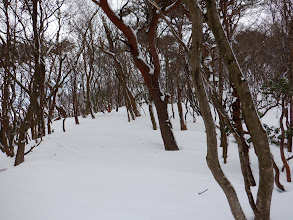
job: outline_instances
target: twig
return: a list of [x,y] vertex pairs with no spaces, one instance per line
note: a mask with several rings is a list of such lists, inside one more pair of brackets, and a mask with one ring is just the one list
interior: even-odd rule
[[273,156],[270,157],[272,157],[273,167],[275,171],[275,183],[277,187],[283,191],[285,191],[285,189],[283,185],[281,184],[279,180],[280,174],[278,167],[275,162]]
[[170,29],[170,30],[173,35],[183,47],[186,52],[190,51],[189,50],[185,44],[182,40],[178,35],[173,27],[166,17],[161,9],[157,3],[151,0],[148,0],[148,2],[154,6],[157,10]]
[[200,195],[206,192],[207,191],[209,190],[207,189],[199,193],[198,194]]
[[[293,159],[293,156],[291,156],[285,160],[288,161],[292,159]],[[281,170],[283,173],[285,168],[285,167],[283,166]]]
[[35,147],[39,146],[42,141],[41,141],[35,145],[31,147],[32,148],[23,155],[26,155],[32,151]]

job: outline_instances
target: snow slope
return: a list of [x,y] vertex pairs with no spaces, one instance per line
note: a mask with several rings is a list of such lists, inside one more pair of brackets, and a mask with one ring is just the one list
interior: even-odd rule
[[[209,220],[213,219],[226,220],[233,219],[226,199],[224,194],[213,178],[206,164],[206,142],[203,121],[199,116],[194,124],[189,117],[186,131],[180,131],[178,117],[172,120],[175,136],[181,151],[165,153],[159,131],[153,131],[149,117],[142,112],[142,116],[129,123],[127,119],[125,108],[120,108],[118,113],[97,114],[95,119],[88,118],[84,119],[80,118],[80,125],[75,125],[72,118],[66,120],[66,133],[62,132],[62,121],[54,122],[53,126],[55,131],[52,135],[46,136],[41,144],[26,156],[25,163],[13,168],[13,160],[8,158],[4,154],[0,154],[0,220],[68,220],[190,220]],[[230,140],[228,164],[224,165],[221,159],[222,167],[236,189],[248,219],[253,219],[253,215],[246,198],[238,160],[237,148],[231,137]],[[293,186],[285,182],[284,173],[281,180],[287,191],[282,193],[275,189],[273,194],[272,213],[272,220],[290,219],[293,200]],[[257,164],[252,151],[252,165],[257,179]],[[278,165],[281,165],[277,147],[272,147]]]

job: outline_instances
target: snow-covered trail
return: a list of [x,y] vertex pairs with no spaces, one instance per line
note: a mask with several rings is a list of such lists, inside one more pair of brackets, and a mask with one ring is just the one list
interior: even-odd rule
[[[148,115],[143,115],[130,123],[127,120],[125,108],[121,108],[118,113],[97,114],[95,119],[88,118],[84,119],[80,118],[80,125],[74,125],[74,119],[66,119],[66,133],[61,132],[61,121],[55,122],[53,126],[55,131],[52,135],[46,136],[41,144],[26,156],[25,163],[17,167],[13,167],[13,161],[0,154],[0,169],[8,169],[0,172],[0,220],[7,220],[83,220],[188,220],[197,219],[201,220],[220,219],[224,220],[233,219],[223,192],[214,180],[206,164],[205,158],[206,152],[204,124],[199,116],[196,123],[188,122],[188,131],[180,131],[178,117],[172,121],[176,139],[180,148],[178,152],[166,152],[163,147],[160,132],[151,130],[151,123]],[[240,172],[236,146],[231,143],[229,151],[228,165],[222,165],[238,191],[248,217],[252,216],[243,188],[243,183]],[[288,205],[278,203],[293,202],[293,196],[292,192],[279,194],[275,189],[272,211],[272,219],[289,219],[289,211],[283,212]],[[292,191],[292,185],[284,184],[288,190]],[[198,194],[207,189],[206,193]],[[252,163],[254,168],[258,164]]]

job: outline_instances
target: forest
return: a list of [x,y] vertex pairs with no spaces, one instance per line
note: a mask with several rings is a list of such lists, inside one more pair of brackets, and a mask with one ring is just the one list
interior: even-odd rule
[[[104,0],[0,0],[0,141],[1,159],[5,157],[10,158],[16,167],[25,164],[27,156],[34,154],[35,150],[41,148],[46,138],[54,134],[54,123],[59,123],[63,133],[67,134],[67,123],[72,117],[78,128],[86,117],[99,122],[98,113],[111,115],[125,107],[124,118],[130,125],[135,122],[147,111],[151,125],[150,130],[157,130],[161,136],[161,146],[164,151],[176,151],[181,152],[181,144],[175,137],[173,129],[175,117],[182,132],[188,131],[190,123],[196,126],[200,117],[203,121],[204,129],[202,135],[206,140],[205,149],[206,155],[205,160],[213,178],[223,191],[234,219],[248,219],[243,209],[235,188],[223,170],[223,166],[229,163],[229,155],[231,138],[237,148],[238,156],[246,199],[256,220],[269,220],[274,188],[286,193],[284,182],[291,182],[290,162],[293,158],[292,150],[293,118],[293,0]],[[270,120],[277,122],[273,126],[262,121],[268,114],[274,115]],[[251,153],[256,156],[257,172],[252,169]],[[272,148],[277,148],[278,154],[272,154]],[[97,143],[100,136],[97,132]]]

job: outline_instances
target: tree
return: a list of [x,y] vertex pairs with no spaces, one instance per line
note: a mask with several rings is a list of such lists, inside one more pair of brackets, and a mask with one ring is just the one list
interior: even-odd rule
[[234,85],[240,100],[244,117],[244,119],[251,137],[259,163],[259,185],[256,205],[258,209],[260,216],[256,216],[256,218],[269,219],[273,185],[273,167],[269,145],[267,134],[260,121],[252,99],[247,81],[244,78],[236,57],[229,43],[221,25],[217,10],[216,2],[213,0],[206,1],[207,13],[205,18],[214,35],[219,48],[220,53],[227,68],[232,82]]
[[[119,30],[122,31],[125,36],[132,55],[133,60],[136,66],[140,71],[144,79],[151,96],[154,101],[156,108],[158,116],[161,133],[165,147],[165,150],[178,150],[177,144],[171,129],[172,129],[171,123],[168,116],[167,105],[169,96],[163,95],[161,90],[159,81],[160,73],[160,63],[158,55],[156,48],[156,31],[160,16],[160,15],[156,13],[156,9],[152,8],[149,15],[150,17],[148,31],[146,32],[147,38],[147,44],[149,48],[152,66],[149,65],[142,55],[139,48],[139,44],[137,40],[137,36],[135,32],[131,27],[126,25],[124,21],[118,18],[115,14],[110,8],[107,0],[101,0],[100,2],[94,1],[96,4],[100,5],[103,10],[108,17]],[[167,8],[168,5],[164,5],[164,14],[167,14],[174,10],[182,2],[179,0],[174,4]]]
[[11,80],[11,72],[12,67],[11,58],[11,40],[12,40],[10,23],[9,10],[10,1],[8,0],[3,1],[1,9],[4,15],[6,26],[6,30],[5,35],[6,41],[0,36],[2,42],[1,46],[2,51],[0,65],[0,72],[4,68],[3,77],[1,80],[2,105],[1,107],[2,113],[0,113],[0,125],[1,123],[0,132],[0,149],[8,155],[6,156],[12,157],[14,156],[13,139],[13,135],[11,131],[10,116],[9,116],[12,111],[11,98],[10,99],[11,93],[11,88],[13,92],[13,86]]
[[233,187],[229,181],[225,176],[220,166],[218,158],[217,143],[216,131],[214,121],[211,112],[209,104],[208,99],[204,86],[202,78],[200,65],[201,63],[202,43],[203,23],[203,19],[199,7],[195,1],[189,0],[185,0],[186,5],[189,9],[192,23],[192,41],[191,48],[189,52],[191,67],[190,74],[192,75],[194,84],[195,85],[197,97],[206,129],[207,143],[207,155],[206,159],[209,167],[214,177],[225,193],[227,198],[233,215],[235,219],[246,219],[235,191]]

